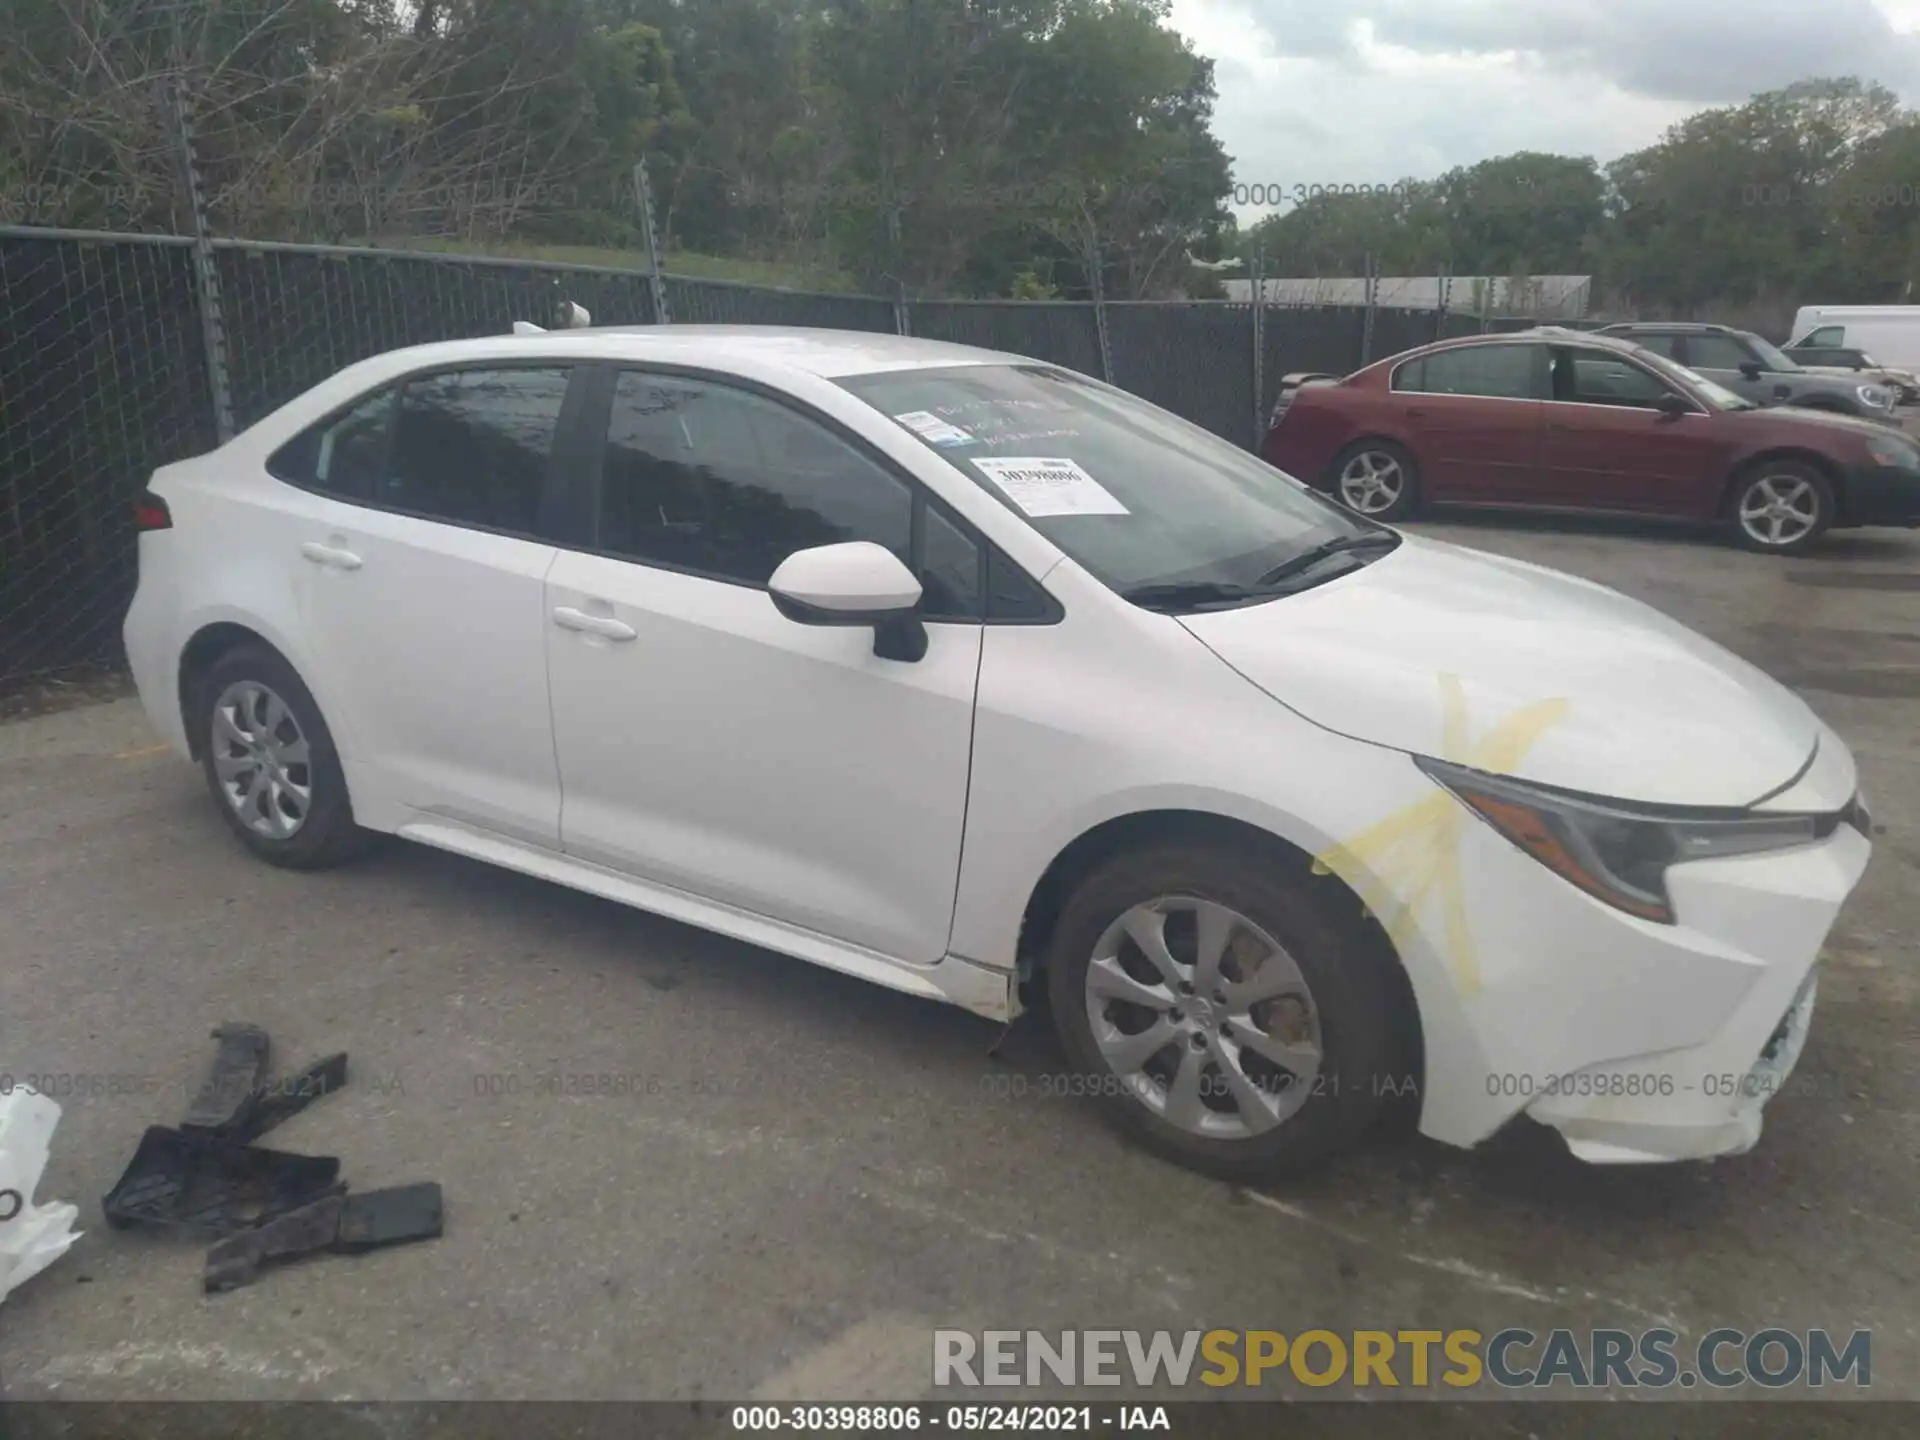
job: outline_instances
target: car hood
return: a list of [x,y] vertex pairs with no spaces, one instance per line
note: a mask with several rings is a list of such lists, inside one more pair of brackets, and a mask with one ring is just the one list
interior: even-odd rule
[[1409,536],[1391,554],[1320,586],[1263,604],[1181,617],[1187,629],[1244,677],[1308,720],[1356,739],[1507,773],[1543,784],[1627,800],[1701,806],[1746,806],[1778,790],[1804,769],[1816,746],[1821,724],[1801,699],[1756,668],[1658,612],[1611,589],[1534,565]]
[[1739,423],[1746,423],[1748,417],[1764,417],[1764,424],[1773,425],[1783,421],[1796,425],[1812,426],[1828,431],[1840,430],[1862,437],[1885,438],[1890,426],[1897,426],[1899,422],[1891,417],[1883,419],[1839,413],[1834,411],[1777,405],[1758,409],[1728,412],[1727,417]]
[[1914,376],[1909,372],[1891,367],[1871,366],[1860,369],[1838,366],[1804,366],[1805,373],[1841,380],[1852,379],[1859,383],[1914,383]]

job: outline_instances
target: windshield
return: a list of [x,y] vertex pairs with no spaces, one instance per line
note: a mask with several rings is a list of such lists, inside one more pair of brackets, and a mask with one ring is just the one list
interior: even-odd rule
[[1742,397],[1735,392],[1657,352],[1640,347],[1639,359],[1671,378],[1676,378],[1694,390],[1704,400],[1718,410],[1733,411],[1760,408],[1757,404]]
[[1134,396],[1046,366],[972,365],[847,377],[838,382],[1003,501],[1087,570],[1123,594],[1154,586],[1260,587],[1278,569],[1332,542],[1393,535],[1314,493],[1253,455]]
[[1789,357],[1781,350],[1759,336],[1749,335],[1746,338],[1751,347],[1760,357],[1766,369],[1770,372],[1796,373],[1801,371],[1803,367]]

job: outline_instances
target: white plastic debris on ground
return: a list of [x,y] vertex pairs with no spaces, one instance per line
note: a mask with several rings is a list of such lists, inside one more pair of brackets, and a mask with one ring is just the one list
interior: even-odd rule
[[50,1141],[62,1110],[57,1103],[27,1088],[16,1086],[0,1096],[0,1300],[63,1255],[79,1235],[71,1229],[79,1213],[71,1202],[36,1206],[32,1200],[49,1154]]

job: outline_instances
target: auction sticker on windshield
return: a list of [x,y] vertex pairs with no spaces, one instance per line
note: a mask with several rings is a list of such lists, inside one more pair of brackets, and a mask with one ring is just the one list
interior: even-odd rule
[[892,417],[899,423],[913,431],[928,443],[938,446],[971,443],[974,438],[967,430],[952,424],[927,411],[915,411],[896,415]]
[[971,462],[1028,517],[1039,518],[1076,515],[1124,515],[1130,513],[1123,504],[1072,459],[1043,457],[979,457]]

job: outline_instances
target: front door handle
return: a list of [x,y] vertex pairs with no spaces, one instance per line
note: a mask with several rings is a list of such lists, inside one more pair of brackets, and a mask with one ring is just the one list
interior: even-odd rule
[[362,566],[361,558],[347,549],[317,542],[305,542],[301,547],[302,556],[311,562],[344,570],[356,570]]
[[614,641],[633,641],[637,636],[637,631],[631,626],[610,616],[599,616],[568,606],[560,606],[551,611],[556,624],[566,629],[599,636]]

